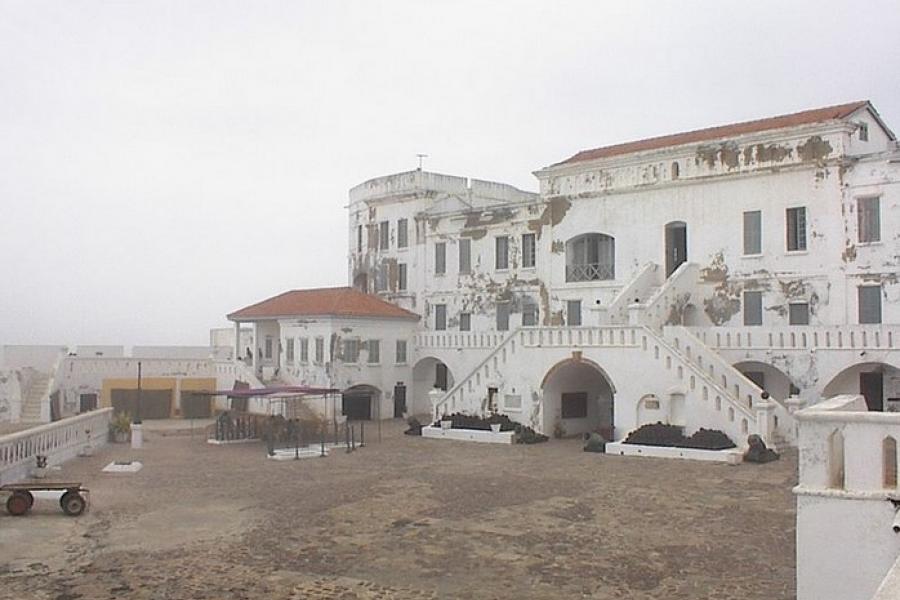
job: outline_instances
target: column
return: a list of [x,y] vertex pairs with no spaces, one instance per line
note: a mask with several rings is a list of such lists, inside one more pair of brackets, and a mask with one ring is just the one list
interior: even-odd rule
[[234,325],[234,342],[233,346],[234,350],[233,359],[236,362],[242,358],[241,350],[240,335],[240,327],[241,323],[237,320]]

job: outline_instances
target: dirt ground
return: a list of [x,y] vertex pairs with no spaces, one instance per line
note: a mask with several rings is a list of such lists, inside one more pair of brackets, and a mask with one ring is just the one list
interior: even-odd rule
[[[607,456],[581,452],[578,439],[528,446],[485,445],[403,436],[401,422],[386,423],[383,440],[351,453],[337,452],[328,457],[279,462],[265,459],[262,443],[212,447],[199,438],[150,432],[142,451],[116,444],[68,463],[53,479],[83,481],[91,490],[91,509],[80,518],[65,517],[53,500],[38,500],[32,513],[24,517],[0,516],[0,598],[61,600],[121,598],[160,599],[409,599],[430,598],[545,599],[549,598],[773,600],[794,598],[794,498],[796,454],[790,453],[774,464],[733,467],[674,460]],[[111,460],[141,459],[145,466],[138,474],[106,474],[99,470]]]

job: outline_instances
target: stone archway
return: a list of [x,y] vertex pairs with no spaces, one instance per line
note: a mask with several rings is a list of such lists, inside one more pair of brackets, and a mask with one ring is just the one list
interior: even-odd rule
[[373,386],[365,384],[359,384],[346,389],[342,393],[341,413],[350,421],[367,420],[376,420],[381,418],[381,404],[382,394],[381,390]]
[[413,375],[412,396],[408,401],[409,412],[413,414],[431,414],[431,406],[429,395],[432,389],[437,388],[447,391],[452,388],[455,382],[452,373],[445,363],[436,357],[429,356],[419,360],[413,367]]
[[615,389],[610,379],[601,367],[592,361],[583,359],[567,359],[556,364],[546,374],[541,385],[543,392],[543,430],[548,436],[561,429],[568,436],[599,430],[607,439],[613,439],[614,429],[614,399]]
[[789,376],[778,368],[770,364],[758,361],[742,361],[734,364],[733,366],[761,388],[769,393],[772,398],[782,402],[791,396],[797,394],[799,390]]
[[860,394],[865,397],[867,406],[870,411],[880,411],[885,409],[888,400],[895,398],[900,398],[900,368],[889,364],[878,362],[867,362],[857,364],[846,368],[833,377],[823,389],[823,396],[827,398],[843,394]]

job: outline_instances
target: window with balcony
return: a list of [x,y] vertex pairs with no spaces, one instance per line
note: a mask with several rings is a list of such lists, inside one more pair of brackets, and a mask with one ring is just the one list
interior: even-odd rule
[[744,307],[743,320],[745,326],[758,326],[762,325],[763,312],[762,301],[762,291],[746,291],[743,293]]
[[581,326],[582,322],[581,301],[579,300],[567,300],[566,321],[569,326]]
[[459,313],[459,331],[471,331],[471,313],[465,312]]
[[408,283],[407,280],[407,264],[403,263],[398,263],[398,272],[397,289],[400,291],[406,291]]
[[527,327],[532,326],[536,326],[538,323],[538,307],[536,303],[528,302],[523,305],[522,316],[522,325]]
[[505,331],[509,330],[509,323],[510,307],[508,303],[498,303],[496,306],[496,327],[498,331]]
[[789,303],[789,312],[788,316],[790,325],[809,325],[809,303]]
[[589,233],[569,240],[566,245],[566,281],[571,282],[615,279],[615,242],[614,238],[605,234],[595,233]]
[[858,319],[860,324],[880,324],[882,321],[882,308],[881,303],[882,293],[882,289],[879,284],[878,286],[860,286],[858,289]]
[[446,304],[434,304],[434,329],[439,331],[446,330],[447,326],[446,313]]

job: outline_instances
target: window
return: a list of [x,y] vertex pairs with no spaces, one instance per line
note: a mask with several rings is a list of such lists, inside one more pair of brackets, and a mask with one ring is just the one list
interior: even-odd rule
[[294,351],[295,349],[294,345],[295,343],[294,338],[287,338],[286,343],[286,361],[293,364],[295,355]]
[[404,263],[398,263],[398,278],[397,287],[399,291],[403,291],[407,290],[407,265]]
[[509,238],[506,236],[502,236],[495,238],[495,270],[504,270],[509,268]]
[[363,239],[363,229],[362,225],[357,225],[357,251],[360,252],[362,251]]
[[446,321],[446,304],[435,304],[434,307],[435,319],[434,330],[446,330],[447,326]]
[[264,355],[266,359],[271,359],[273,351],[273,340],[271,336],[266,336],[265,341],[265,346]]
[[376,364],[380,362],[380,340],[369,340],[368,345],[367,360],[369,364]]
[[587,392],[577,392],[575,393],[563,393],[561,396],[561,417],[564,419],[579,418],[587,418]]
[[809,307],[808,303],[791,303],[789,306],[789,325],[809,325]]
[[680,166],[678,162],[673,162],[671,165],[671,180],[675,180],[679,179],[680,173]]
[[446,273],[446,243],[440,242],[435,244],[435,274],[438,275]]
[[884,439],[882,445],[883,463],[883,487],[892,490],[897,488],[898,478],[897,443],[893,437],[889,436]]
[[309,359],[309,349],[308,338],[304,337],[300,337],[300,359],[301,363],[307,363]]
[[611,280],[615,278],[615,240],[610,236],[603,234],[591,233],[574,238],[566,243],[566,282],[601,280]]
[[459,241],[459,273],[463,274],[467,274],[471,272],[471,239],[467,238],[461,238]]
[[857,201],[858,227],[858,235],[860,243],[870,243],[880,241],[880,198],[876,197],[860,198]]
[[395,359],[396,364],[406,364],[407,360],[407,340],[396,340],[396,344]]
[[506,411],[521,411],[522,407],[522,399],[521,395],[517,394],[505,394],[503,401],[503,409]]
[[508,303],[500,303],[496,305],[496,329],[499,331],[505,331],[509,330],[509,320],[510,308]]
[[523,305],[522,320],[522,326],[536,326],[538,323],[538,305],[528,302]]
[[744,291],[743,296],[744,307],[743,320],[745,326],[758,326],[762,325],[762,291]]
[[880,324],[882,321],[882,309],[881,304],[882,290],[881,286],[860,286],[858,289],[858,316],[860,324]]
[[787,244],[787,251],[799,251],[806,250],[807,246],[806,229],[806,211],[805,207],[788,208],[786,212]]
[[343,342],[343,349],[342,358],[345,363],[357,363],[359,359],[359,339],[345,339]]
[[522,235],[522,268],[531,268],[535,267],[536,261],[536,236],[532,233]]
[[582,324],[581,305],[581,300],[569,300],[567,303],[567,311],[566,315],[567,319],[567,324],[570,326],[579,326]]
[[869,141],[869,132],[867,123],[862,122],[858,124],[858,133],[860,141]]
[[406,248],[408,245],[408,220],[404,218],[398,220],[397,225],[397,244],[398,248]]
[[389,221],[382,221],[379,225],[379,246],[381,250],[385,250],[389,249]]
[[471,313],[464,312],[459,314],[459,331],[471,331]]
[[761,222],[761,211],[749,211],[743,213],[743,255],[757,255],[762,253]]
[[324,364],[324,339],[318,336],[315,340],[315,362],[318,364]]

